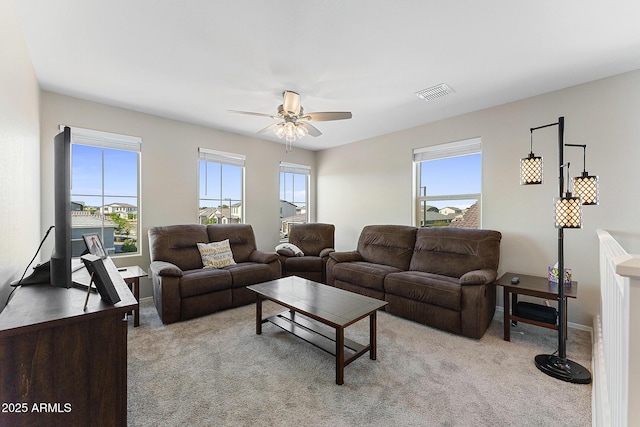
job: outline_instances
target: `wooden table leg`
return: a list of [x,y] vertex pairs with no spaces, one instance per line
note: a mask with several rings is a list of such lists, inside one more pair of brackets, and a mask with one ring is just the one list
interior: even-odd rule
[[[133,281],[133,287],[134,291],[133,291],[135,299],[139,302],[139,279],[137,276]],[[135,308],[137,309],[134,309],[134,327],[138,327],[139,325],[139,308]]]
[[338,326],[336,329],[336,384],[343,385],[344,381],[344,329]]
[[377,354],[376,355],[377,349],[376,351],[377,345],[376,338],[377,332],[376,327],[377,321],[376,310],[370,316],[370,360],[376,360]]
[[[139,277],[130,278],[124,279],[126,284],[129,286],[137,302],[139,303]],[[134,327],[139,326],[139,308],[135,308],[137,309],[133,309],[134,319]]]
[[262,332],[262,304],[263,298],[258,293],[256,300],[256,334],[260,335]]
[[504,335],[503,337],[505,341],[510,341],[510,301],[508,288],[504,287],[503,295],[504,315],[503,324],[504,322]]

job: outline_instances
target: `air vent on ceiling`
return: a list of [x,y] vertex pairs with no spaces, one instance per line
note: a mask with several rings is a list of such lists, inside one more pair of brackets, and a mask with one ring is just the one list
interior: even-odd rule
[[454,92],[450,87],[443,83],[438,85],[419,91],[414,94],[420,98],[429,101],[445,96]]

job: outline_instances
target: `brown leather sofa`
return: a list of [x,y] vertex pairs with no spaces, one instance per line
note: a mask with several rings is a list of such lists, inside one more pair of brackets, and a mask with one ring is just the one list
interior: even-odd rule
[[496,293],[495,281],[499,262],[501,233],[497,231],[448,227],[424,228],[396,225],[369,225],[362,230],[356,250],[349,252],[332,252],[326,270],[327,284],[387,301],[386,311],[393,314],[450,332],[477,339],[485,333],[495,313]]
[[325,283],[325,276],[326,264],[330,253],[334,251],[334,244],[335,228],[333,224],[315,223],[307,223],[305,224],[292,224],[289,234],[289,243],[295,245],[303,252],[303,256],[298,256],[292,251],[283,250],[278,252],[280,261],[282,265],[282,277],[294,275],[318,282]]
[[[197,317],[231,307],[235,307],[255,302],[255,294],[246,289],[247,285],[273,280],[281,277],[281,267],[277,254],[264,252],[257,250],[254,233],[250,224],[231,224],[209,225],[188,224],[156,227],[150,228],[148,232],[151,261],[149,272],[152,281],[155,306],[162,320],[166,324]],[[218,269],[212,268],[204,269],[197,243],[219,242],[228,239],[235,264]]]

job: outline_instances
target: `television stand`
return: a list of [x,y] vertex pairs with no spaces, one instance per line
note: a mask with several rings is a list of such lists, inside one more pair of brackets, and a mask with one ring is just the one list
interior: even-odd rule
[[0,384],[3,402],[15,405],[6,408],[14,411],[0,412],[0,425],[22,426],[27,425],[94,425],[99,422],[104,425],[126,425],[127,411],[127,322],[123,321],[124,314],[139,306],[128,287],[111,262],[108,270],[122,301],[111,306],[96,296],[89,298],[87,309],[83,311],[87,292],[76,288],[58,288],[47,284],[19,287],[0,315],[0,365],[2,369]]

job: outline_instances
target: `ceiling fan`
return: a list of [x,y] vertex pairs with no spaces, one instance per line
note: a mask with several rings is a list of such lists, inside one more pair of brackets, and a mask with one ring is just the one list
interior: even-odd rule
[[241,114],[269,117],[280,121],[264,128],[258,131],[259,134],[272,130],[280,138],[285,138],[286,144],[286,152],[291,151],[291,144],[296,138],[300,139],[308,134],[314,137],[322,135],[320,131],[308,122],[328,121],[348,119],[352,118],[352,112],[321,112],[305,113],[301,103],[299,94],[292,91],[283,91],[283,102],[278,108],[277,115],[261,113],[232,110],[228,111]]

